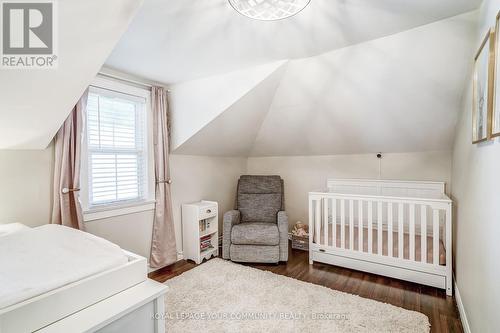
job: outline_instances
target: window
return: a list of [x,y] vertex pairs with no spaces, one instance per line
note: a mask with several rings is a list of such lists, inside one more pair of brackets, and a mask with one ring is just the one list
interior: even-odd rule
[[84,147],[82,170],[82,202],[85,212],[108,209],[147,203],[152,198],[151,193],[150,175],[151,159],[149,146],[151,141],[148,137],[149,105],[148,91],[113,82],[108,84],[94,85],[90,87],[86,111],[86,121]]

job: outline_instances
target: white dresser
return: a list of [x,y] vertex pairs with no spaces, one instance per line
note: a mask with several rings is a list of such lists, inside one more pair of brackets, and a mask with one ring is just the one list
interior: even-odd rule
[[218,257],[218,206],[217,202],[209,201],[201,201],[182,205],[183,254],[184,259],[193,260],[196,264],[200,264],[204,259],[208,259],[213,256]]

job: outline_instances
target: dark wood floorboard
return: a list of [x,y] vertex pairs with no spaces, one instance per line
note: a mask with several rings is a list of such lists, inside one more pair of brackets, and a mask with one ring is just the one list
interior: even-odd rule
[[[245,264],[245,265],[287,276],[303,281],[325,286],[332,289],[349,293],[387,303],[407,309],[421,312],[428,316],[431,324],[431,332],[463,332],[455,300],[451,297],[447,297],[444,290],[420,285],[408,282],[321,263],[308,264],[308,252],[290,249],[289,261],[278,265],[270,264]],[[163,282],[197,266],[191,261],[182,260],[176,263],[149,274],[149,277],[159,282]]]

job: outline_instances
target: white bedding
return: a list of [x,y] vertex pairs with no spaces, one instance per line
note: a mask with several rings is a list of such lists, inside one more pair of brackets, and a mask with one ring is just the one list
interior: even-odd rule
[[127,262],[128,258],[118,246],[106,240],[90,234],[70,228],[57,225],[46,225],[10,234],[0,238],[0,309],[12,305],[98,273],[121,265]]
[[4,236],[17,232],[28,230],[30,230],[30,228],[20,223],[11,223],[7,224],[1,224],[0,227],[0,237]]

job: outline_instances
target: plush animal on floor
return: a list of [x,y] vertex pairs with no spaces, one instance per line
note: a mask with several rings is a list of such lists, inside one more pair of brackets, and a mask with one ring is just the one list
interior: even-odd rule
[[308,236],[308,226],[300,221],[297,221],[292,230],[292,234],[296,236]]

